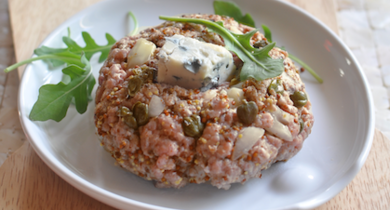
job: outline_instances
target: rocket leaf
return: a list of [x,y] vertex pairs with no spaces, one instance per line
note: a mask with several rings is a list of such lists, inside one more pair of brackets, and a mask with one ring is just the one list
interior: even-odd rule
[[57,84],[51,84],[43,85],[39,90],[39,96],[30,113],[30,119],[36,121],[45,121],[51,119],[59,122],[65,117],[70,103],[75,104],[76,110],[81,114],[87,110],[88,101],[92,99],[91,93],[96,82],[93,76],[89,60],[96,52],[101,52],[99,62],[103,62],[107,57],[112,46],[117,41],[110,35],[106,33],[107,44],[103,46],[97,45],[88,32],[82,32],[83,41],[87,44],[83,48],[70,38],[70,30],[68,30],[68,36],[64,36],[63,41],[67,46],[67,48],[52,48],[44,46],[37,48],[34,52],[37,56],[17,63],[6,68],[4,71],[9,72],[25,64],[38,60],[42,60],[50,64],[54,67],[60,66],[66,64],[67,66],[62,70],[63,74],[62,81]]
[[[64,36],[62,39],[67,46],[67,48],[52,48],[44,46],[37,48],[34,52],[36,55],[41,56],[49,54],[54,54],[66,52],[69,52],[80,56],[83,52],[89,61],[92,55],[98,52],[102,52],[99,58],[99,62],[103,62],[106,58],[112,46],[116,41],[110,34],[106,33],[106,38],[108,42],[107,45],[101,46],[97,45],[88,32],[82,32],[82,36],[86,46],[84,47],[79,46],[77,43],[68,36]],[[48,62],[54,66],[54,67],[62,65],[65,63],[69,63],[65,61],[57,59],[44,59]]]
[[90,64],[85,55],[81,56],[81,63],[85,65],[84,69],[76,65],[72,64],[62,70],[63,74],[68,76],[71,79],[65,83],[61,81],[57,84],[47,84],[42,86],[39,90],[39,94],[37,102],[34,105],[29,116],[31,120],[38,121],[45,121],[51,119],[60,122],[65,116],[72,99],[74,99],[76,110],[81,114],[86,111],[88,103],[88,99],[91,95],[93,86],[95,85],[95,80],[93,76]]
[[233,52],[242,60],[244,64],[241,70],[240,76],[240,80],[245,80],[249,77],[253,77],[258,80],[264,80],[270,78],[275,77],[279,75],[284,71],[283,59],[272,59],[268,54],[271,49],[275,46],[275,43],[272,43],[261,49],[255,48],[250,45],[250,40],[253,35],[258,31],[254,30],[245,34],[235,34],[230,31],[224,27],[222,22],[214,22],[202,19],[172,17],[160,16],[160,19],[171,21],[183,22],[199,24],[205,25],[208,29],[218,34],[223,38],[225,43],[225,47],[229,50]]
[[82,67],[85,65],[80,61],[81,57],[81,54],[84,53],[86,58],[89,60],[95,53],[100,52],[99,62],[103,62],[107,57],[110,50],[112,46],[116,41],[110,34],[106,33],[107,45],[101,46],[96,44],[88,32],[82,32],[82,36],[86,45],[85,47],[81,47],[73,40],[68,36],[63,36],[63,41],[67,46],[67,48],[52,48],[45,46],[36,49],[34,52],[37,56],[17,63],[10,66],[5,69],[4,68],[4,72],[9,72],[25,64],[27,64],[37,60],[42,60],[50,64],[54,67],[60,66],[64,64],[74,64]]
[[213,5],[214,7],[215,14],[223,16],[228,16],[233,18],[238,22],[248,26],[255,27],[255,23],[250,14],[248,14],[242,15],[242,13],[240,9],[236,4],[232,2],[218,1],[214,1]]
[[[213,3],[215,14],[228,16],[233,18],[238,22],[255,28],[255,24],[253,20],[250,15],[251,14],[247,14],[246,13],[244,17],[240,9],[235,3],[231,2],[218,1],[214,1],[214,5]],[[321,77],[309,66],[301,60],[291,54],[289,54],[290,59],[291,59],[298,63],[308,71],[319,83],[323,83],[323,81]],[[264,31],[264,35],[267,40],[272,43],[272,34],[270,30],[266,25],[262,25],[263,31]]]
[[270,30],[266,25],[262,25],[262,26],[264,33],[265,38],[270,42],[272,42],[272,34]]

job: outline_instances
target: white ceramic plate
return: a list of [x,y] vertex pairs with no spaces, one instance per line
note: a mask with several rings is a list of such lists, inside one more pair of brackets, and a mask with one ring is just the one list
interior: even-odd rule
[[[326,81],[322,84],[317,83],[307,72],[302,75],[312,102],[315,121],[312,133],[306,141],[300,153],[286,163],[277,163],[264,173],[263,178],[250,180],[245,185],[235,184],[227,192],[205,184],[200,185],[192,184],[180,189],[156,189],[152,182],[146,181],[114,165],[114,159],[100,146],[94,131],[94,103],[90,102],[87,113],[81,115],[77,114],[74,107],[70,108],[65,119],[59,123],[51,121],[45,122],[33,122],[27,117],[38,96],[38,89],[42,84],[57,83],[61,78],[61,69],[49,70],[44,62],[36,62],[27,66],[20,85],[19,102],[20,117],[25,131],[34,149],[49,167],[69,183],[89,195],[103,202],[121,209],[133,208],[144,209],[292,209],[308,209],[321,205],[341,191],[354,177],[363,165],[371,146],[374,128],[373,105],[366,80],[358,63],[351,53],[335,34],[310,15],[296,7],[280,1],[256,1],[246,0],[237,2],[242,10],[251,14],[258,25],[267,24],[273,32],[274,40],[314,68]],[[126,14],[130,10],[134,12],[141,26],[159,25],[158,15],[175,15],[183,13],[213,13],[212,1],[150,0],[114,0],[101,2],[86,9],[68,20],[49,35],[42,44],[53,47],[63,47],[61,37],[67,34],[67,27],[71,28],[73,38],[82,44],[81,31],[89,31],[99,44],[106,44],[104,35],[107,31],[118,40],[128,32]],[[96,56],[92,61],[95,77],[101,65],[97,63]]]

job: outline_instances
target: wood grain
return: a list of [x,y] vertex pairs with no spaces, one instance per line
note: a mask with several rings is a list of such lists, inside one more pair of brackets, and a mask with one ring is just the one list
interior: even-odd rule
[[325,4],[324,1],[318,0],[307,1],[303,0],[286,0],[288,1],[293,4],[294,4],[310,13],[321,21],[336,33],[338,34],[338,26],[336,12],[337,4],[335,0],[327,0]]
[[7,209],[23,210],[32,209],[36,210],[53,209],[64,210],[79,209],[87,209],[104,210],[113,208],[101,203],[86,195],[67,183],[52,171],[38,156],[26,140],[25,144],[6,160],[0,169],[0,209]]
[[[27,141],[22,147],[9,157],[0,169],[0,208],[20,210],[26,209],[113,209],[80,192],[63,180],[47,167],[32,149]],[[16,0],[9,0],[10,11],[16,57],[18,61],[31,57],[32,52],[50,32],[69,17],[98,0],[86,0],[82,1],[74,0],[63,1],[49,0],[36,0],[32,1]],[[332,209],[390,209],[390,186],[389,182],[390,162],[390,141],[383,136],[380,132],[376,130],[373,146],[365,165],[353,181],[337,196],[322,206],[317,210]],[[337,33],[336,5],[334,0],[288,0],[301,7],[314,15],[326,24]]]
[[[88,6],[101,0],[67,0],[63,1],[51,0],[30,0],[26,1],[22,0],[9,0],[10,19],[12,28],[16,60],[21,61],[31,57],[35,48],[47,37],[49,33],[70,17]],[[23,66],[18,69],[19,75],[22,75],[25,66]]]

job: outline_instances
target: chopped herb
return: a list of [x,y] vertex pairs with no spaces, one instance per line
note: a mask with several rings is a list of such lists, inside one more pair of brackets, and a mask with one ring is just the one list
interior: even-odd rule
[[255,23],[250,14],[248,14],[242,15],[242,13],[240,9],[236,4],[232,2],[218,1],[214,1],[213,5],[214,7],[215,14],[223,16],[228,16],[233,18],[238,22],[248,26],[255,27]]
[[218,34],[223,38],[225,43],[225,47],[229,50],[235,53],[244,63],[240,75],[240,80],[245,80],[249,77],[253,77],[258,80],[264,80],[270,78],[275,77],[279,75],[283,72],[284,68],[282,59],[272,59],[268,54],[271,49],[275,46],[275,43],[272,43],[261,49],[254,48],[250,44],[250,40],[253,35],[258,31],[254,30],[245,34],[235,34],[230,31],[224,27],[222,22],[214,22],[202,19],[172,17],[160,16],[160,19],[172,21],[192,23],[205,25],[208,29]]

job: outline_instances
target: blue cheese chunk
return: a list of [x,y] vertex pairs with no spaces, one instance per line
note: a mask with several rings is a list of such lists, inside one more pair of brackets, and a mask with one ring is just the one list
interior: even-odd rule
[[224,47],[209,43],[201,42],[195,39],[182,36],[183,35],[174,35],[174,36],[166,38],[166,42],[161,49],[158,55],[159,59],[158,64],[158,74],[157,79],[159,83],[165,83],[173,85],[177,85],[189,89],[200,89],[201,91],[205,91],[213,87],[215,87],[228,80],[236,68],[233,63],[233,58],[231,53]]

